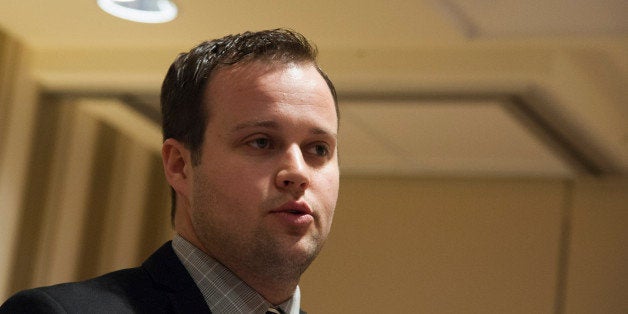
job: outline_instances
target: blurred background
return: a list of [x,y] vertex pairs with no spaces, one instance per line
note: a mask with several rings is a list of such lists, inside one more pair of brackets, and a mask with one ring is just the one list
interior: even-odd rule
[[324,250],[302,279],[303,308],[312,313],[628,313],[628,2],[623,0],[467,1],[462,0],[320,1],[175,1],[180,16],[165,24],[139,24],[108,15],[93,1],[7,1],[0,5],[0,302],[19,289],[87,278],[112,270],[137,265],[172,235],[169,217],[169,191],[162,174],[158,95],[164,74],[176,55],[205,40],[243,31],[285,27],[301,32],[319,47],[321,65],[336,84],[340,101],[341,190],[333,230]]

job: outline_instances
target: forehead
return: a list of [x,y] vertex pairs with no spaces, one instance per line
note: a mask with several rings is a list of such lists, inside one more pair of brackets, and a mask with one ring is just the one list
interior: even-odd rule
[[267,59],[244,61],[231,65],[224,65],[216,68],[209,77],[206,92],[207,93],[212,90],[212,86],[221,85],[233,86],[236,85],[243,85],[261,81],[268,76],[287,69],[304,69],[315,68],[314,64],[310,62],[287,62],[275,61]]
[[314,100],[306,97],[326,100],[331,99],[336,112],[336,105],[331,90],[315,64],[311,62],[283,62],[267,60],[255,60],[222,67],[214,71],[210,77],[204,93],[204,104],[211,115],[216,104],[233,103],[236,99],[241,101],[262,102],[266,100],[281,101],[276,98],[282,95],[289,96],[303,94],[303,104]]

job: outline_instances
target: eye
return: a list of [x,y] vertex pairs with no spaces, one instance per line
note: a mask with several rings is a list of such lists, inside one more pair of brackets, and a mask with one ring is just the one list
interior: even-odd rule
[[311,146],[308,151],[312,154],[313,154],[320,157],[325,157],[329,156],[330,152],[330,150],[329,146],[325,143],[316,143],[312,145]]
[[252,139],[251,141],[247,142],[248,145],[254,148],[261,149],[272,149],[272,143],[270,139],[264,137],[260,137],[258,138]]

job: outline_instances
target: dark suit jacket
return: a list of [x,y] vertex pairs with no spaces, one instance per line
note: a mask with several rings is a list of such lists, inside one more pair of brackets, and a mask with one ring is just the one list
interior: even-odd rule
[[170,241],[159,249],[143,263],[141,267],[117,271],[86,281],[74,283],[69,283],[23,291],[18,293],[6,301],[0,308],[0,313],[211,313],[199,289],[177,257],[173,250]]

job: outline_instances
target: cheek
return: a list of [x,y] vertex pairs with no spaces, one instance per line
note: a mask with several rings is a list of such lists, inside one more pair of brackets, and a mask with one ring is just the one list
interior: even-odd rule
[[339,173],[337,168],[335,168],[324,174],[321,179],[324,184],[323,188],[325,188],[325,193],[327,196],[327,198],[333,201],[334,207],[338,197],[339,185]]
[[264,201],[269,198],[269,192],[274,181],[266,174],[258,169],[245,168],[236,166],[230,169],[217,170],[215,177],[220,178],[217,183],[219,191],[222,197],[223,201],[231,207],[234,215],[244,215],[253,208],[264,207]]
[[323,176],[319,179],[321,183],[319,187],[320,189],[320,201],[322,202],[326,212],[329,217],[330,223],[333,216],[335,208],[337,203],[339,186],[339,179],[337,173],[332,172],[332,173]]
[[207,175],[210,176],[217,186],[225,191],[234,191],[230,194],[236,194],[235,191],[248,190],[255,186],[260,185],[262,180],[264,180],[266,175],[264,172],[266,167],[253,167],[249,164],[244,162],[238,162],[237,157],[230,157],[231,161],[230,163],[215,164],[215,166],[208,170]]

